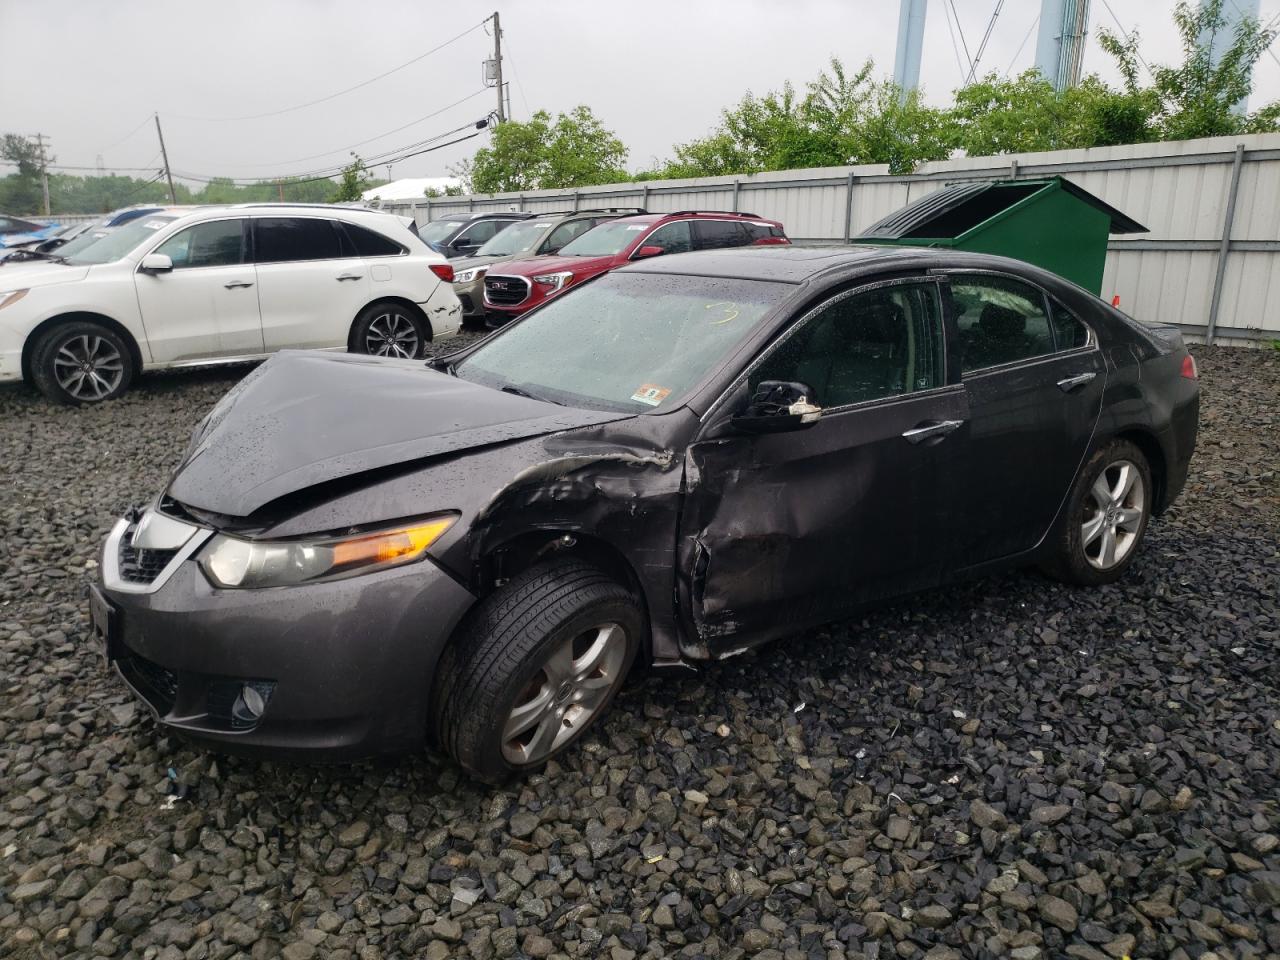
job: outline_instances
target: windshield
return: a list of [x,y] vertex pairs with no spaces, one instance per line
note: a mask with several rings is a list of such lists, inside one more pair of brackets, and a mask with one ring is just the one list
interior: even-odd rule
[[[176,216],[147,216],[113,229],[77,251],[69,252],[75,242],[67,244],[59,253],[69,263],[81,265],[100,264],[116,261],[154,236],[156,232],[174,220]],[[93,231],[85,237],[94,236],[101,231]]]
[[444,221],[437,221],[418,228],[418,235],[424,242],[429,244],[443,242],[456,230],[463,226],[462,222]]
[[614,255],[622,251],[640,235],[651,227],[652,223],[637,223],[620,220],[602,224],[588,231],[564,246],[558,253],[564,256],[595,256]]
[[525,253],[532,251],[551,224],[549,221],[526,221],[509,226],[493,237],[478,249],[475,256],[502,256]]
[[771,307],[794,289],[790,285],[747,280],[671,275],[613,273],[555,300],[493,339],[458,364],[454,372],[462,378],[499,389],[510,388],[537,398],[586,408],[639,413],[673,406],[733,347],[743,340]]
[[57,256],[64,256],[73,255],[95,243],[110,231],[105,225],[105,220],[101,220],[94,223],[57,249]]

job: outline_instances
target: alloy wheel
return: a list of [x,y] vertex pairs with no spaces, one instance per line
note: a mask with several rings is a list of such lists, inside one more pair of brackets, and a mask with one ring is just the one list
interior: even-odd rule
[[110,340],[98,335],[80,334],[60,343],[53,356],[54,374],[61,388],[74,399],[80,401],[96,401],[104,399],[118,389],[124,376],[124,359]]
[[370,322],[365,337],[365,352],[372,355],[411,359],[419,355],[420,339],[415,323],[408,317],[398,312],[381,313]]
[[502,753],[507,762],[521,766],[540,762],[587,727],[608,700],[613,689],[622,681],[628,646],[625,631],[618,623],[604,623],[578,633],[554,647],[541,667],[518,697],[506,721],[502,735]]
[[1081,527],[1081,542],[1087,562],[1096,569],[1108,570],[1123,562],[1136,544],[1142,529],[1145,507],[1145,486],[1141,470],[1129,460],[1117,460],[1102,469],[1085,498],[1083,519]]

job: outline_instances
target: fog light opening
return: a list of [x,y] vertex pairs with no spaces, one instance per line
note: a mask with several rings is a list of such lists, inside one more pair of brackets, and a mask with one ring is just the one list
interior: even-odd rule
[[251,684],[244,684],[241,689],[232,708],[232,715],[235,720],[246,723],[256,722],[261,716],[265,709],[266,703],[262,693]]

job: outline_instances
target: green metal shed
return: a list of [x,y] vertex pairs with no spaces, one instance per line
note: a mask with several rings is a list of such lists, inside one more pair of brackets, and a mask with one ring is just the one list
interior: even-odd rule
[[1100,295],[1109,234],[1145,233],[1148,229],[1061,176],[1046,179],[976,182],[949,185],[907,205],[865,230],[853,241],[859,243],[949,247],[960,250],[1001,255],[1020,259],[1058,274]]

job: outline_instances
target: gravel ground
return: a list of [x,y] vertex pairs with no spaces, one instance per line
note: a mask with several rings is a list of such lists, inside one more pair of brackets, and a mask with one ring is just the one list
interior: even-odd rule
[[351,767],[296,767],[214,757],[160,731],[100,664],[86,637],[85,591],[102,537],[123,507],[156,490],[197,421],[244,369],[149,377],[127,398],[98,409],[55,408],[22,388],[0,390],[0,671],[0,955],[19,956],[236,957],[727,957],[790,958],[1280,957],[1280,700],[1277,532],[1280,527],[1280,353],[1202,349],[1203,427],[1193,478],[1179,505],[1153,526],[1143,554],[1124,583],[1095,591],[1069,589],[1028,572],[961,587],[678,677],[633,681],[599,732],[542,775],[497,792],[467,782],[447,762],[423,755]]

